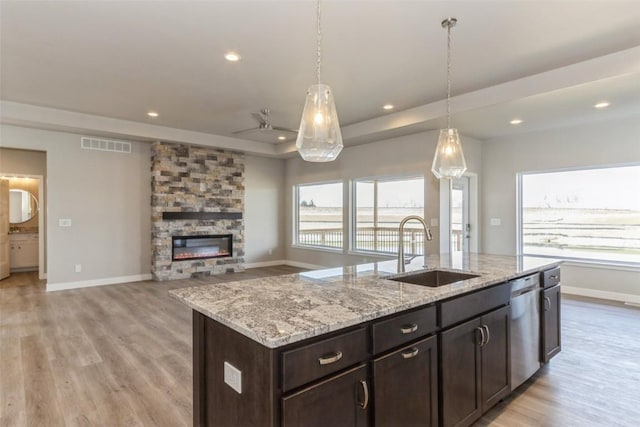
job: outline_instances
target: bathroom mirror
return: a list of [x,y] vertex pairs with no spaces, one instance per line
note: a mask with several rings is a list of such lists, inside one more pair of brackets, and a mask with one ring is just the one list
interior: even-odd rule
[[10,195],[9,208],[10,212],[9,219],[11,224],[19,224],[30,220],[38,213],[38,202],[36,197],[31,193],[25,190],[15,189],[10,189]]

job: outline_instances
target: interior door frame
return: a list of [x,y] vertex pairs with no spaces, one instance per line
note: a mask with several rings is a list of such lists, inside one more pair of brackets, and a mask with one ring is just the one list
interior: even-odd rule
[[15,178],[25,178],[38,179],[38,258],[38,276],[41,281],[47,278],[45,266],[45,239],[46,235],[45,222],[45,218],[47,211],[44,201],[45,200],[44,193],[44,181],[45,177],[42,175],[20,174],[12,173],[4,173],[0,170],[0,176],[8,179]]

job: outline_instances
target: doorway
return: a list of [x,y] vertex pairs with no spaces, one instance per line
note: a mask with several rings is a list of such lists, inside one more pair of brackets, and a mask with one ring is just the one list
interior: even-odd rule
[[469,252],[471,233],[471,228],[469,206],[469,191],[470,183],[469,177],[465,176],[457,179],[452,179],[451,183],[450,214],[450,250],[452,254],[468,254]]

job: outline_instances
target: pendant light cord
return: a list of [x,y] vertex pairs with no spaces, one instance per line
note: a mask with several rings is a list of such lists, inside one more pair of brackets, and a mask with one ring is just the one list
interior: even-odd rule
[[451,85],[451,22],[447,26],[447,129],[451,129],[450,121]]
[[317,5],[316,9],[317,17],[317,62],[316,67],[317,67],[316,71],[317,75],[317,83],[321,85],[321,42],[322,38],[321,31],[321,13],[320,0],[316,0]]

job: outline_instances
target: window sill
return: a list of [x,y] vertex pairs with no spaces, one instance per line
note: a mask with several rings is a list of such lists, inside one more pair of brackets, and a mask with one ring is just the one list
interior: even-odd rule
[[640,273],[640,263],[630,263],[601,260],[589,260],[546,255],[526,254],[522,256],[542,258],[552,258],[564,261],[564,265],[587,268],[600,269],[605,269],[621,271],[626,271]]
[[294,244],[290,247],[293,249],[298,249],[311,250],[330,253],[336,254],[340,254],[344,253],[344,249],[340,248],[336,248],[324,246],[302,245],[298,244]]
[[347,252],[348,255],[372,257],[378,257],[385,260],[389,259],[393,259],[397,258],[397,254],[385,253],[369,251],[357,250],[351,250]]

